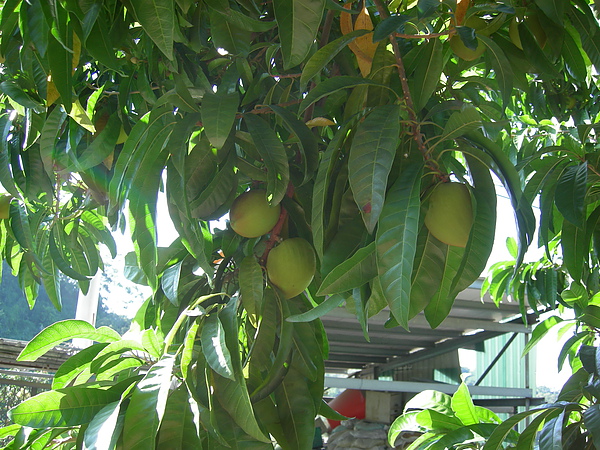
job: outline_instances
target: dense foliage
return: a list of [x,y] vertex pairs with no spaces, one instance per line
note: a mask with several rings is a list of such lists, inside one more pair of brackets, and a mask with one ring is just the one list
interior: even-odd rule
[[[109,229],[130,226],[138,268],[128,274],[154,289],[127,335],[75,321],[59,322],[37,336],[20,357],[34,360],[52,345],[74,337],[88,337],[98,342],[70,359],[56,376],[52,390],[12,410],[14,425],[1,431],[0,436],[15,435],[11,448],[51,445],[55,448],[272,448],[272,439],[284,448],[311,448],[315,414],[330,414],[321,401],[327,341],[319,316],[345,303],[368,335],[368,317],[388,307],[389,325],[409,328],[411,318],[422,311],[433,328],[445,320],[457,294],[479,277],[488,260],[495,234],[496,198],[493,175],[503,184],[513,204],[518,232],[513,262],[495,270],[487,286],[497,300],[508,291],[526,308],[570,307],[577,312],[578,336],[564,353],[577,369],[579,344],[592,344],[598,322],[598,202],[597,73],[600,68],[600,27],[592,0],[513,0],[504,2],[409,0],[346,2],[319,0],[205,0],[4,0],[0,17],[1,93],[0,182],[12,198],[8,217],[0,222],[1,255],[16,273],[31,305],[42,284],[55,306],[62,304],[57,273],[72,277],[85,292],[90,278],[102,265],[99,244],[116,251]],[[317,268],[306,292],[286,300],[263,272],[269,252],[282,238],[304,238],[315,250]],[[265,237],[243,238],[232,231],[212,229],[209,221],[222,217],[243,190],[264,187],[269,203],[283,205],[278,222]],[[435,225],[424,224],[434,186],[451,180],[466,185],[472,220],[457,222],[470,227],[467,241],[442,242]],[[560,442],[562,425],[587,441],[600,423],[595,397],[582,393],[580,406],[554,409],[535,424],[552,427],[556,446]],[[163,191],[179,236],[169,248],[157,248],[157,195]],[[536,231],[548,257],[536,265],[521,265]],[[592,405],[573,429],[566,426],[588,401]],[[537,224],[531,206],[538,203],[542,216]]]

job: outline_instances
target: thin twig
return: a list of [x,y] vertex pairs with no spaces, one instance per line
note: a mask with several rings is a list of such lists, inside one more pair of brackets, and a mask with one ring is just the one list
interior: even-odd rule
[[[396,63],[398,74],[401,82],[405,104],[412,126],[412,135],[422,155],[426,165],[436,172],[440,170],[437,164],[431,164],[432,158],[425,144],[423,135],[420,130],[420,125],[418,121],[408,83],[405,69],[399,45],[395,35],[390,33],[389,37],[392,47]],[[374,0],[375,5],[381,18],[384,20],[388,17],[388,13],[381,0]]]

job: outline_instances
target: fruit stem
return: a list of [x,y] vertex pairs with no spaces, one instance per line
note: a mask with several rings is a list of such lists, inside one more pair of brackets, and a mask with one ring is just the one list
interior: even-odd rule
[[[270,232],[270,236],[266,243],[265,249],[260,259],[261,266],[265,266],[267,257],[270,251],[278,240],[283,226],[288,214],[286,209],[281,204],[281,210],[279,218],[277,222],[273,228]],[[286,196],[291,198],[294,193],[294,188],[291,182],[290,182],[287,189]]]

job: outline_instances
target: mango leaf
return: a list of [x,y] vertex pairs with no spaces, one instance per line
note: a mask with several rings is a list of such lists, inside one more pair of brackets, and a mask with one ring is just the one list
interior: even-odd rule
[[416,66],[414,77],[410,79],[409,86],[413,97],[413,101],[415,112],[421,111],[432,95],[438,87],[444,64],[444,56],[442,50],[442,42],[438,39],[434,39],[418,47],[424,47]]
[[473,425],[479,423],[479,418],[471,397],[467,385],[463,383],[461,383],[456,392],[453,394],[451,402],[452,409],[457,418],[465,425]]
[[236,424],[246,433],[253,438],[261,442],[269,442],[260,427],[254,413],[245,379],[243,375],[239,349],[238,330],[238,318],[237,314],[238,300],[232,298],[225,308],[220,311],[219,318],[225,331],[225,340],[231,356],[233,370],[235,375],[235,381],[221,376],[211,371],[211,385],[214,390],[215,396],[220,404],[231,416]]
[[390,308],[391,313],[401,326],[408,328],[410,300],[411,277],[416,249],[420,209],[420,187],[422,167],[418,165],[411,165],[404,170],[389,191],[386,200],[381,216],[376,238],[376,244],[377,266],[383,292]]
[[167,403],[164,417],[159,430],[157,446],[157,450],[181,450],[202,448],[199,435],[200,431],[196,421],[195,412],[190,401],[190,395],[185,385],[181,385],[170,394]]
[[563,450],[563,431],[565,416],[565,410],[563,407],[558,416],[552,418],[546,422],[539,433],[539,442],[540,448],[551,450]]
[[225,49],[228,53],[245,57],[250,52],[251,33],[241,27],[236,23],[232,21],[224,20],[221,14],[214,9],[210,7],[209,12],[211,31],[211,38],[215,47]]
[[469,155],[465,155],[475,188],[471,191],[475,201],[474,221],[469,239],[462,260],[461,265],[453,282],[451,296],[455,296],[472,284],[484,271],[493,248],[495,236],[496,212],[497,198],[493,179],[487,166]]
[[585,427],[589,430],[592,435],[593,441],[595,446],[598,447],[600,444],[600,405],[596,404],[593,404],[583,411],[583,416]]
[[122,421],[119,421],[119,417],[121,408],[121,401],[116,401],[106,405],[94,417],[85,430],[82,449],[85,450],[108,450],[113,449],[122,428]]
[[277,24],[272,21],[262,21],[246,15],[239,11],[230,7],[229,6],[228,2],[220,0],[211,0],[206,2],[214,12],[221,16],[222,20],[226,20],[236,27],[244,30],[256,32],[265,32],[273,28]]
[[582,279],[583,275],[584,266],[589,250],[589,242],[586,235],[585,230],[574,225],[570,221],[564,220],[561,232],[561,246],[563,254],[563,264],[573,279],[577,281]]
[[304,66],[300,80],[300,89],[304,91],[308,82],[315,76],[341,51],[351,42],[355,39],[368,33],[369,30],[360,29],[351,32],[333,41],[322,47],[314,54],[309,59]]
[[550,410],[541,413],[533,419],[530,422],[524,430],[520,434],[517,443],[517,448],[530,449],[534,449],[534,444],[540,428],[542,424],[546,421],[548,417],[554,413],[554,410]]
[[137,19],[145,31],[163,53],[169,60],[173,60],[173,48],[175,17],[175,9],[173,0],[131,0],[131,4]]
[[369,233],[373,232],[378,221],[383,207],[388,178],[396,152],[400,127],[400,105],[384,105],[373,110],[359,126],[353,139],[348,162],[349,180],[355,201],[360,210],[366,227]]
[[89,370],[92,360],[109,344],[105,343],[97,343],[83,349],[71,356],[63,363],[61,365],[54,375],[52,382],[52,389],[60,389],[66,387],[69,383],[80,375],[84,370]]
[[388,442],[391,447],[395,447],[396,441],[398,436],[404,431],[419,431],[420,427],[416,421],[416,417],[421,411],[410,411],[412,412],[405,413],[397,417],[391,425],[388,431]]
[[311,322],[316,319],[321,317],[342,304],[345,300],[345,297],[341,295],[330,295],[322,302],[313,308],[303,313],[293,315],[286,318],[287,321],[292,322]]
[[453,112],[447,122],[439,142],[446,140],[454,139],[474,130],[481,126],[481,118],[479,113],[476,108],[470,105],[467,105],[460,111]]
[[433,409],[425,409],[416,416],[416,420],[418,424],[427,429],[435,431],[439,433],[443,433],[460,428],[464,424],[453,414],[445,414]]
[[271,109],[282,119],[284,125],[288,131],[298,139],[298,146],[301,153],[303,174],[304,176],[300,185],[304,184],[312,177],[318,166],[319,158],[318,142],[315,136],[308,127],[308,126],[301,121],[291,112],[277,105],[271,105]]
[[413,267],[412,280],[410,295],[410,307],[409,318],[413,318],[426,307],[441,285],[445,260],[445,245],[431,235],[426,227],[422,227],[417,244],[417,253]]
[[507,106],[510,102],[513,85],[513,78],[514,76],[511,65],[501,48],[491,39],[478,33],[477,37],[484,43],[487,48],[486,54],[490,61],[495,75],[495,80],[498,86],[498,89],[502,97],[502,105]]
[[13,124],[8,115],[1,115],[0,120],[0,182],[7,192],[16,197],[20,197],[20,193],[17,189],[10,165],[10,158],[11,158],[9,145],[10,145],[8,137],[11,132]]
[[60,286],[60,277],[58,268],[51,257],[49,252],[47,252],[43,255],[42,262],[43,266],[46,273],[42,273],[41,277],[44,288],[49,298],[56,309],[60,311],[62,308],[62,300]]
[[518,236],[519,251],[516,260],[515,269],[519,267],[523,260],[527,248],[532,241],[536,222],[531,205],[525,198],[521,186],[521,179],[514,166],[506,154],[500,146],[478,132],[472,132],[467,135],[468,139],[484,150],[488,154],[481,159],[481,155],[474,151],[461,149],[461,151],[470,153],[484,161],[489,157],[494,162],[489,165],[501,180],[508,193],[515,212]]
[[105,127],[79,157],[75,159],[74,164],[75,170],[82,172],[101,163],[113,152],[119,136],[122,126],[117,114],[113,114],[109,118]]
[[324,80],[311,90],[302,101],[299,108],[299,112],[301,113],[313,103],[324,97],[332,94],[340,90],[364,85],[382,87],[394,92],[390,87],[365,78],[348,76],[337,76],[332,78],[328,78]]
[[456,276],[459,272],[464,255],[466,249],[459,247],[446,245],[445,254],[445,263],[443,269],[442,282],[434,295],[425,309],[425,316],[431,327],[436,329],[448,315],[455,299],[455,296],[452,291],[454,281]]
[[323,262],[323,257],[325,234],[325,222],[328,190],[332,174],[338,158],[339,154],[353,122],[349,121],[337,131],[321,158],[314,184],[313,192],[312,205],[311,223],[313,234],[313,245],[320,261]]
[[286,152],[283,144],[275,132],[263,119],[251,114],[246,114],[244,118],[255,145],[266,166],[268,179],[267,184],[267,198],[270,204],[274,205],[279,204],[285,195],[288,187],[289,177],[289,169]]
[[306,378],[296,368],[292,366],[281,384],[275,391],[275,397],[277,404],[277,412],[284,432],[291,449],[295,449],[299,450],[311,447],[314,435],[314,422],[315,408]]
[[497,450],[502,448],[506,438],[512,430],[512,428],[522,420],[530,416],[536,415],[550,410],[555,411],[562,408],[564,405],[557,406],[549,405],[544,405],[540,407],[535,407],[529,410],[514,415],[504,421],[500,424],[498,426],[487,440],[482,450]]
[[565,12],[565,2],[558,0],[535,0],[535,2],[540,9],[544,12],[544,14],[556,24],[562,26]]
[[561,54],[563,57],[567,66],[567,69],[572,76],[579,81],[581,81],[585,79],[587,75],[587,68],[580,41],[577,41],[572,33],[574,33],[572,28],[567,30],[563,36],[563,46]]
[[206,135],[213,146],[218,149],[222,148],[230,133],[235,119],[239,103],[239,96],[237,92],[232,94],[210,93],[206,93],[202,99],[201,112],[202,124],[205,130]]
[[57,322],[44,329],[39,333],[26,345],[17,358],[18,361],[34,361],[56,346],[68,340],[76,338],[88,339],[103,343],[115,342],[121,338],[117,332],[107,327],[100,327],[97,329],[86,321],[72,319]]
[[68,387],[63,389],[47,391],[28,399],[9,411],[8,416],[14,423],[34,428],[75,426],[88,423],[108,404],[119,400],[120,393],[115,391],[89,387]]
[[181,274],[181,268],[184,261],[179,261],[178,263],[174,264],[163,272],[161,279],[161,287],[163,292],[172,304],[178,306],[178,296],[179,286]]
[[239,267],[239,279],[240,293],[242,304],[249,315],[255,315],[261,311],[264,285],[264,278],[262,269],[254,256],[247,256],[242,261]]
[[167,399],[170,389],[175,356],[166,355],[151,367],[143,379],[137,384],[132,393],[130,402],[125,413],[123,440],[124,447],[133,450],[149,450],[155,448],[155,438],[164,415]]
[[274,0],[273,6],[278,27],[279,34],[284,63],[284,68],[288,69],[298,65],[305,60],[312,46],[317,34],[325,5],[325,0]]
[[585,162],[567,167],[562,173],[557,186],[555,197],[555,202],[556,206],[566,220],[579,228],[583,228],[585,198],[587,187],[587,162]]
[[209,314],[203,322],[201,333],[201,341],[203,352],[207,362],[214,371],[224,377],[235,381],[235,377],[232,365],[231,356],[225,342],[225,332],[217,314]]
[[52,80],[60,96],[61,103],[68,114],[72,106],[72,77],[71,73],[72,67],[72,54],[68,49],[72,49],[72,32],[69,26],[62,37],[68,42],[63,43],[58,41],[55,34],[49,39],[47,52],[48,54],[48,59]]
[[552,328],[558,324],[563,323],[563,319],[554,315],[547,318],[541,322],[537,324],[532,333],[530,339],[528,343],[524,349],[522,354],[523,356],[527,354],[548,332]]
[[374,242],[360,249],[351,257],[340,264],[330,272],[323,281],[318,291],[317,296],[330,295],[345,292],[361,286],[377,276],[376,260],[375,255],[375,244]]
[[387,18],[381,21],[375,28],[373,36],[373,41],[376,42],[380,41],[386,38],[391,34],[397,32],[402,32],[403,25],[412,18],[408,15],[398,14],[392,14]]

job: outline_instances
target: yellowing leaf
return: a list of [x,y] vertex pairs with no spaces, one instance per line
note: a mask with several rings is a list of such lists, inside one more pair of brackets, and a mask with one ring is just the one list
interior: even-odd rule
[[[367,34],[356,38],[354,42],[361,51],[372,59],[374,55],[377,48],[377,43],[373,43],[373,36],[371,32]],[[361,29],[369,30],[373,30],[373,25],[371,20],[367,9],[363,7],[363,9],[358,15],[354,27],[354,31]]]
[[73,33],[73,45],[72,66],[72,70],[73,72],[79,63],[79,61],[81,53],[81,42],[79,38],[76,33]]
[[[349,33],[353,31],[353,28],[351,14],[346,12],[341,12],[340,17],[340,28],[343,35],[349,34]],[[344,4],[344,8],[349,9],[352,7],[351,2]]]
[[50,78],[47,84],[47,94],[46,98],[47,106],[49,106],[53,104],[56,100],[60,98],[60,94],[59,94],[55,84],[54,83]]
[[457,0],[457,5],[455,13],[455,22],[457,26],[460,26],[463,22],[468,8],[470,3],[470,0]]
[[324,117],[317,117],[307,121],[305,124],[310,128],[315,127],[319,127],[335,125],[335,122],[331,121],[331,120]]
[[85,129],[91,132],[91,133],[95,133],[96,130],[94,125],[81,104],[78,99],[73,103],[69,116],[76,122]]
[[[356,56],[361,73],[365,77],[370,73],[373,56],[378,45],[372,42],[372,33],[369,33],[348,43],[348,46]],[[340,16],[340,29],[344,35],[359,29],[373,30],[372,22],[366,8],[364,8],[359,14],[354,25],[352,23],[351,13],[342,12]],[[351,9],[351,3],[346,3],[343,8]]]

